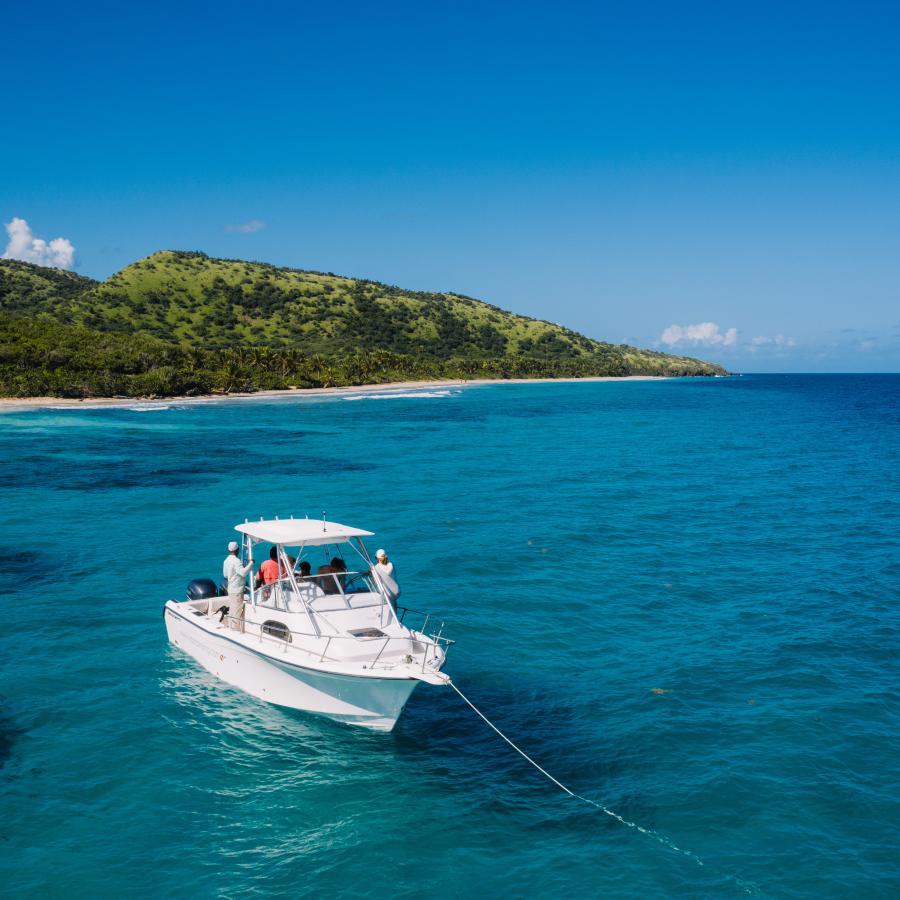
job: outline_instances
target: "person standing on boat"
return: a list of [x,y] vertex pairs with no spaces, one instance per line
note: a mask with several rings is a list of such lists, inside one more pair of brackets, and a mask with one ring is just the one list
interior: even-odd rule
[[242,565],[239,555],[239,544],[235,541],[231,541],[228,546],[229,554],[223,562],[223,575],[227,581],[229,615],[233,618],[231,626],[234,630],[240,628],[238,620],[243,616],[244,592],[247,574],[251,571],[254,563],[252,555],[246,565]]
[[378,579],[384,587],[391,605],[396,609],[396,602],[400,595],[401,591],[395,575],[394,565],[390,561],[384,549],[378,549],[376,552],[376,564],[372,570],[376,574]]

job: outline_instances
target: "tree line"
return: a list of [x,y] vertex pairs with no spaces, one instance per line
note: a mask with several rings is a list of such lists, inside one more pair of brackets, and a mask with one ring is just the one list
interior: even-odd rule
[[628,364],[613,348],[575,359],[549,359],[524,356],[477,359],[452,356],[446,359],[374,349],[327,356],[295,349],[237,346],[221,350],[172,344],[147,335],[96,331],[40,319],[24,319],[0,313],[0,392],[3,396],[122,397],[177,396],[256,391],[273,389],[348,386],[404,380],[565,377],[642,374],[663,375],[701,375],[721,371],[702,363],[665,356],[646,356],[640,365]]

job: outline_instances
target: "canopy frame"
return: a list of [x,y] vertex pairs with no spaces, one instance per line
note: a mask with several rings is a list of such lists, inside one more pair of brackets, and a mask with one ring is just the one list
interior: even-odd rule
[[[297,519],[292,518],[286,519],[261,520],[234,526],[242,536],[244,559],[252,558],[252,546],[257,543],[269,543],[275,546],[280,568],[284,569],[295,596],[301,600],[308,619],[317,637],[321,637],[321,632],[309,600],[303,596],[297,583],[295,568],[290,564],[286,547],[297,547],[300,551],[297,557],[297,562],[301,560],[303,547],[309,547],[348,544],[367,565],[381,597],[381,608],[379,620],[384,625],[385,608],[387,604],[387,593],[376,572],[362,537],[374,536],[373,532],[354,528],[325,520]],[[250,573],[250,599],[253,606],[257,605],[257,593],[254,576]]]

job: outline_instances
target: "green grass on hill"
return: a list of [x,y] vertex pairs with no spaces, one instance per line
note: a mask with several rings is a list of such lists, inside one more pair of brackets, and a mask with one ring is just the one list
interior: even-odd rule
[[642,374],[675,375],[721,374],[724,369],[702,361],[596,341],[558,325],[513,314],[465,296],[407,291],[375,282],[241,261],[212,259],[200,253],[162,251],[129,266],[102,283],[72,273],[0,259],[0,392],[9,395],[164,395],[299,386],[347,384],[434,377],[558,377]]

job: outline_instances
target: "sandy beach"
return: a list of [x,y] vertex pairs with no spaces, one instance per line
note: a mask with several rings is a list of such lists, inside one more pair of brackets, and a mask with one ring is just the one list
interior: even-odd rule
[[408,381],[324,388],[303,388],[240,393],[200,395],[196,396],[109,398],[96,397],[81,399],[50,397],[0,398],[0,413],[29,408],[72,406],[109,406],[159,403],[160,404],[244,400],[266,398],[342,395],[363,392],[385,392],[405,390],[421,390],[472,387],[484,385],[592,382],[645,381],[669,380],[669,376],[603,376],[579,378],[493,379]]

